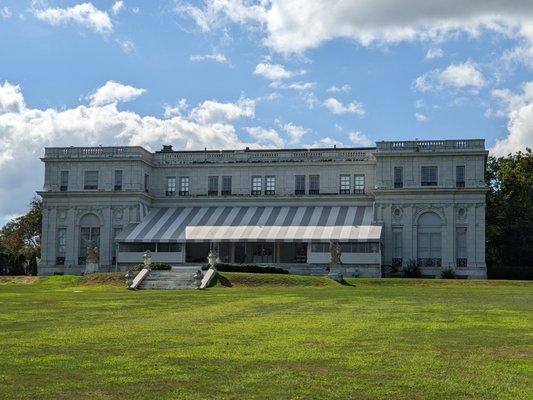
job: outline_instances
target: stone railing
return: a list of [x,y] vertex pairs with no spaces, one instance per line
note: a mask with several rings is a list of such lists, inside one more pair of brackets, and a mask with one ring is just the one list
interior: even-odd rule
[[377,152],[396,152],[407,151],[411,152],[426,151],[435,151],[442,150],[446,151],[477,150],[485,150],[485,143],[484,139],[467,139],[465,140],[440,140],[418,141],[385,141],[377,142]]
[[99,158],[116,158],[139,159],[143,159],[148,160],[152,158],[152,154],[150,152],[139,146],[127,146],[123,147],[75,147],[53,148],[45,148],[44,159],[76,159]]
[[154,155],[154,163],[162,165],[201,163],[260,163],[283,162],[316,162],[339,161],[369,161],[374,159],[374,149],[325,149],[317,150],[311,149],[305,150],[261,151],[249,151],[245,150],[235,151],[163,152],[159,152]]

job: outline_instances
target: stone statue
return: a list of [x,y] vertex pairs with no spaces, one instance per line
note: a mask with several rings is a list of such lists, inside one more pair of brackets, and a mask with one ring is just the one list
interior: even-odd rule
[[152,256],[150,251],[148,250],[147,249],[143,256],[143,258],[144,268],[149,269],[152,262]]
[[215,267],[218,261],[218,257],[216,249],[212,248],[209,252],[207,259],[209,267]]
[[99,251],[98,247],[93,240],[86,240],[86,259],[85,274],[96,273],[99,269]]
[[197,288],[200,288],[202,280],[204,276],[201,270],[199,268],[193,277],[194,280]]
[[341,265],[342,265],[341,256],[341,247],[339,243],[337,242],[330,242],[330,248],[329,246],[331,258],[330,261],[330,266]]

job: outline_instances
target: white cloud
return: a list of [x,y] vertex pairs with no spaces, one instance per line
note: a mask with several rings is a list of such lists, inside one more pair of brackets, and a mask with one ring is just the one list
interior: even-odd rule
[[274,129],[268,129],[258,126],[254,127],[245,127],[246,132],[256,140],[261,145],[278,148],[282,148],[284,145],[284,141]]
[[533,30],[531,26],[533,19],[533,3],[521,0],[475,0],[463,1],[455,0],[432,2],[425,0],[411,0],[408,7],[401,1],[380,0],[366,1],[340,0],[333,2],[329,0],[271,0],[252,3],[246,0],[205,0],[204,6],[200,7],[180,2],[176,9],[178,13],[190,17],[200,29],[207,32],[222,27],[229,22],[239,24],[247,28],[252,24],[259,28],[263,33],[263,43],[276,51],[283,53],[301,53],[337,38],[344,38],[356,41],[363,46],[427,40],[443,40],[462,31],[474,37],[484,30],[491,30],[510,37],[526,37],[533,42]]
[[439,48],[429,48],[425,56],[426,61],[427,60],[439,58],[443,56],[444,54],[443,50]]
[[326,91],[329,93],[339,93],[344,92],[342,93],[347,93],[349,92],[351,88],[350,85],[346,84],[345,84],[340,87],[338,87],[334,85],[329,87]]
[[339,115],[350,113],[355,114],[361,117],[365,115],[365,111],[363,105],[357,101],[353,101],[345,105],[335,98],[332,97],[327,99],[323,102],[323,106],[329,109],[332,114]]
[[255,100],[240,96],[242,97],[235,103],[221,103],[216,101],[210,100],[205,101],[198,106],[192,109],[189,115],[190,119],[202,124],[224,123],[228,123],[244,117],[249,118],[254,117],[255,113]]
[[107,81],[106,84],[87,96],[90,101],[90,106],[100,106],[113,103],[131,101],[146,92],[146,89],[138,88],[112,81]]
[[373,145],[373,141],[359,131],[351,131],[353,132],[349,132],[348,137],[351,143],[356,146],[368,147]]
[[[170,118],[160,118],[148,115],[143,116],[131,111],[118,111],[116,103],[99,106],[79,106],[62,110],[31,108],[26,104],[20,87],[6,82],[0,86],[0,172],[0,218],[13,214],[22,213],[36,190],[42,188],[43,166],[39,159],[45,146],[141,145],[155,151],[164,143],[170,143],[181,149],[203,149],[204,147],[226,149],[241,149],[247,146],[258,148],[262,145],[257,142],[248,143],[240,140],[233,124],[228,122],[240,117],[245,118],[253,114],[252,102],[242,98],[236,103],[238,108],[247,109],[238,113],[222,113],[218,118],[214,116],[202,117],[194,120],[189,117],[177,116]],[[215,101],[208,108],[205,102],[194,109],[216,108]],[[196,111],[195,115],[205,115]]]
[[97,9],[92,3],[88,2],[65,8],[55,8],[33,9],[32,12],[37,18],[52,25],[56,25],[72,23],[78,24],[87,28],[97,33],[105,35],[113,31],[113,24],[107,12]]
[[517,94],[507,90],[495,90],[491,93],[499,100],[503,107],[502,113],[507,113],[509,119],[507,127],[508,129],[508,136],[498,140],[494,146],[490,151],[492,155],[499,156],[503,156],[520,150],[524,151],[526,147],[533,148],[533,81],[522,84],[522,92]]
[[164,107],[164,115],[167,119],[168,118],[175,116],[179,116],[183,115],[183,112],[188,109],[188,104],[186,99],[183,98],[179,100],[179,101],[176,106],[166,105]]
[[190,56],[190,61],[212,61],[223,64],[229,64],[229,63],[225,55],[220,53],[215,53],[213,54],[209,54],[201,55],[197,54],[193,55]]
[[325,137],[305,146],[305,147],[310,148],[318,148],[322,147],[331,148],[335,146],[341,147],[345,147],[343,143],[333,138],[329,137]]
[[307,91],[312,90],[316,86],[316,82],[300,82],[284,83],[277,81],[273,81],[269,86],[269,87],[277,89],[288,89],[298,91]]
[[451,64],[445,70],[436,69],[417,78],[414,82],[415,88],[423,92],[434,90],[441,90],[446,87],[458,89],[470,89],[474,91],[478,90],[486,84],[485,78],[479,70],[477,65],[473,62],[469,60],[465,62],[457,64]]
[[309,129],[307,129],[301,126],[293,124],[294,123],[288,123],[284,125],[283,124],[283,129],[287,134],[290,138],[289,143],[295,145],[295,144],[299,144],[304,136],[310,132]]
[[136,47],[134,42],[128,39],[115,39],[116,43],[119,44],[120,47],[123,52],[129,55],[137,53],[136,52]]
[[417,121],[422,122],[426,122],[428,121],[428,117],[425,115],[421,113],[416,112],[414,115]]
[[506,50],[502,56],[502,60],[505,64],[508,67],[515,63],[523,65],[529,69],[533,69],[533,41],[530,43],[524,44],[511,49]]
[[283,65],[279,64],[274,64],[264,62],[257,64],[254,71],[254,75],[259,75],[267,79],[272,81],[276,81],[290,78],[294,76],[293,72],[286,69]]
[[111,8],[112,13],[115,15],[116,15],[123,9],[124,5],[124,1],[120,0],[116,1],[115,2]]
[[12,13],[10,9],[6,6],[5,6],[1,8],[0,9],[0,17],[5,20],[10,18],[12,15]]

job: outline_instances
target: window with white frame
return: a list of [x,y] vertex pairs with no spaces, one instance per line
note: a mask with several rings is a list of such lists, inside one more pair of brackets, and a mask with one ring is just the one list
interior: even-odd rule
[[340,175],[340,180],[339,193],[342,194],[350,194],[351,190],[350,183],[350,175]]
[[218,185],[219,177],[217,176],[209,176],[208,179],[208,195],[214,195],[214,196],[218,195]]
[[252,185],[251,194],[254,195],[260,195],[262,190],[262,177],[260,176],[253,176],[252,179]]
[[310,175],[309,178],[309,194],[313,195],[314,194],[319,194],[320,190],[320,176],[318,175]]
[[421,169],[421,186],[437,186],[438,184],[438,171],[437,166],[422,166]]
[[458,227],[456,230],[456,259],[457,267],[467,267],[467,228],[463,227]]
[[165,193],[167,197],[170,197],[175,196],[176,192],[176,177],[167,177],[166,179],[167,183],[166,187],[166,191]]
[[85,171],[84,176],[84,189],[87,190],[97,190],[98,188],[98,171]]
[[60,191],[66,191],[68,190],[69,172],[70,171],[61,171],[60,178]]
[[56,244],[57,242],[56,263],[58,265],[64,265],[65,261],[66,249],[66,228],[57,228],[57,237]]
[[305,180],[305,175],[295,175],[295,194],[297,195],[301,195],[305,194],[306,189]]
[[189,195],[189,177],[180,177],[179,184],[179,194],[180,196],[184,196]]
[[268,195],[273,195],[275,194],[276,186],[276,177],[274,176],[267,176],[265,179],[265,194]]
[[402,188],[403,186],[403,167],[394,167],[394,188]]
[[465,187],[465,166],[456,166],[456,187],[461,188]]
[[223,176],[222,179],[222,195],[231,195],[232,193],[232,177],[230,176]]
[[114,189],[116,191],[120,191],[122,190],[123,176],[123,171],[121,170],[115,170]]
[[354,193],[357,194],[364,194],[365,192],[365,175],[361,175],[357,174],[359,175],[355,175],[354,182],[355,182],[354,187]]

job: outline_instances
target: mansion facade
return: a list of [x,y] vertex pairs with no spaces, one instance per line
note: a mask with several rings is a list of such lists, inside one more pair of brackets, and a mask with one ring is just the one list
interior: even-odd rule
[[346,275],[380,277],[384,267],[400,268],[413,261],[420,263],[424,275],[439,276],[443,269],[453,268],[459,277],[486,278],[485,251],[485,166],[488,153],[483,140],[442,140],[438,141],[381,141],[371,148],[330,148],[312,149],[193,151],[173,150],[171,145],[152,153],[141,147],[80,147],[46,148],[42,160],[45,164],[45,180],[43,190],[39,192],[43,199],[42,258],[39,267],[39,274],[82,274],[85,270],[88,243],[98,247],[99,271],[121,271],[142,262],[145,251],[149,249],[155,262],[169,263],[176,266],[204,263],[211,248],[215,247],[221,262],[278,265],[294,273],[325,274],[329,269],[331,243],[339,244],[341,252],[340,272]]

